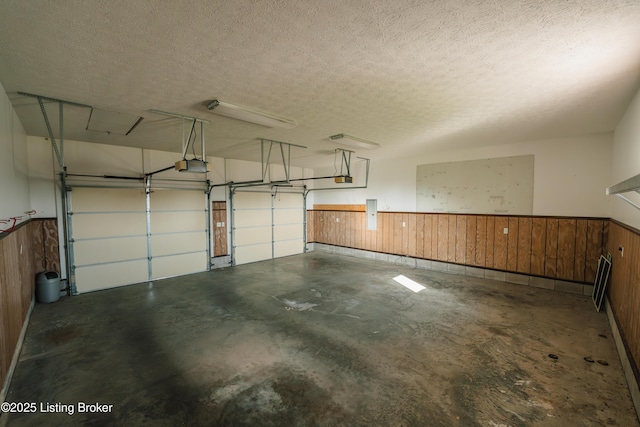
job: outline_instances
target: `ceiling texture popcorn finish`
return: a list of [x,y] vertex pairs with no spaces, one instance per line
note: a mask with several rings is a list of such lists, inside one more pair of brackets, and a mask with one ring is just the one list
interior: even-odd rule
[[[181,149],[182,129],[181,120],[149,112],[154,109],[206,119],[207,153],[212,156],[259,160],[259,137],[310,147],[296,152],[291,164],[313,167],[327,157],[331,163],[334,145],[326,137],[342,132],[380,143],[380,148],[366,152],[373,160],[426,154],[435,150],[450,150],[544,138],[612,131],[640,84],[640,4],[637,0],[503,1],[311,1],[289,0],[257,2],[248,0],[174,2],[105,0],[88,2],[80,0],[41,1],[31,0],[3,0],[0,4],[0,80],[29,135],[48,136],[36,98],[20,96],[19,91],[90,105],[97,109],[144,118],[130,135],[85,130],[91,109],[65,106],[65,139],[177,151]],[[213,98],[295,121],[295,129],[271,128],[208,113],[207,105]],[[57,107],[49,102],[51,122],[57,127]]]

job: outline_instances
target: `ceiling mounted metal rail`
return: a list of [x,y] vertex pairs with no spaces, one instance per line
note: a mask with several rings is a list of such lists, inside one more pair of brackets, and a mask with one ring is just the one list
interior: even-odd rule
[[[370,159],[361,157],[355,157],[366,162],[365,183],[363,186],[345,186],[337,187],[315,188],[311,188],[306,191],[305,195],[312,191],[336,190],[364,189],[368,187],[368,182],[370,167]],[[322,177],[318,179],[333,178],[331,177]],[[307,179],[313,179],[312,177]]]
[[[63,108],[64,104],[86,108],[92,108],[91,106],[83,104],[62,100],[24,92],[18,92],[19,95],[37,98],[42,113],[53,148],[59,164],[60,168],[64,169],[64,110]],[[49,120],[46,109],[44,105],[44,101],[59,102],[59,137],[60,146],[59,148],[54,136],[50,121]]]
[[153,109],[149,109],[148,111],[152,113],[164,115],[177,118],[188,120],[194,120],[197,122],[206,123],[210,123],[210,121],[205,119],[202,119],[184,115]]
[[[291,147],[306,148],[308,147],[304,146],[261,138],[261,158],[262,180],[267,184],[271,184],[275,182],[266,183],[267,174],[270,163],[272,150],[274,145],[278,146],[280,151],[285,177],[285,181],[278,181],[278,183],[289,183],[290,177]],[[264,155],[266,150],[266,156]]]
[[639,174],[612,186],[606,189],[606,195],[615,195],[634,207],[640,210],[640,205],[624,196],[622,193],[626,193],[633,192],[640,194],[640,174]]

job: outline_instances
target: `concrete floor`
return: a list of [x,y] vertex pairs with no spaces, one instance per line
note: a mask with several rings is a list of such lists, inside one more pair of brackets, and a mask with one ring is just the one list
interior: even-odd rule
[[[7,402],[37,402],[38,410],[33,414],[4,414],[0,422],[10,426],[43,425],[268,426],[638,426],[605,314],[596,312],[589,297],[441,273],[318,252],[84,295],[35,307]],[[78,413],[78,402],[114,405],[109,413]],[[416,294],[391,279],[401,273],[427,287]],[[71,407],[75,414],[42,412],[40,405],[55,411],[57,402]]]

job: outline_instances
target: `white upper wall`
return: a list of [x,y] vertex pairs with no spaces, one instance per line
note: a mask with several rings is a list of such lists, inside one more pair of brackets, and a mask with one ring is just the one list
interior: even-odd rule
[[[599,134],[589,136],[553,139],[430,154],[421,158],[411,158],[399,160],[372,162],[368,188],[361,190],[326,191],[315,193],[315,204],[364,204],[366,199],[378,199],[378,210],[387,211],[416,211],[416,169],[418,165],[436,163],[483,159],[530,154],[534,154],[534,190],[533,215],[584,216],[610,217],[609,205],[604,190],[609,184],[611,152],[613,141],[613,134]],[[332,174],[333,170],[316,171],[316,175]],[[360,186],[361,180],[355,183]]]
[[[614,133],[614,140],[612,153],[611,176],[608,186],[613,185],[628,178],[640,174],[640,90],[636,95],[618,124]],[[636,209],[622,200],[615,196],[609,196],[611,200],[611,217],[636,228],[640,230],[640,210]],[[633,193],[626,193],[626,197],[640,204],[640,195]]]
[[[30,218],[24,213],[32,209],[30,201],[28,170],[27,137],[22,124],[18,118],[1,84],[0,85],[0,220],[8,220],[12,217],[23,217],[18,223]],[[0,223],[0,230],[9,228],[10,224]]]

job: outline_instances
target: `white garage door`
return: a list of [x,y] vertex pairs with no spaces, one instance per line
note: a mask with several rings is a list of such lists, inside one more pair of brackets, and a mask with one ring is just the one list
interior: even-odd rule
[[153,279],[188,274],[207,270],[207,235],[206,224],[207,220],[205,195],[199,191],[161,190],[150,193],[150,211],[151,255],[152,259],[151,268]]
[[69,245],[72,270],[72,282],[77,293],[86,292],[147,281],[153,279],[205,271],[208,265],[207,258],[206,199],[202,191],[154,191],[149,196],[149,209],[147,213],[147,201],[145,191],[141,189],[76,188],[68,193],[71,208],[68,222],[71,233]]
[[274,195],[266,192],[248,192],[236,191],[233,195],[233,258],[236,265],[302,253],[304,249],[304,220],[303,195],[298,193],[278,193]]

